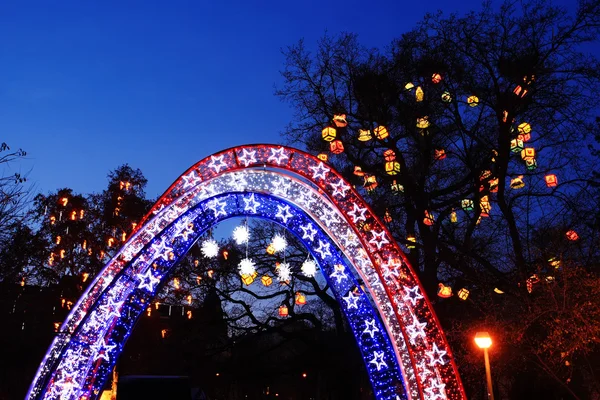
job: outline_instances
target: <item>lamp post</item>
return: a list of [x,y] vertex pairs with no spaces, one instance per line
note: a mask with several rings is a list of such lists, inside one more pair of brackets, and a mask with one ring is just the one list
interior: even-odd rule
[[491,338],[487,332],[477,332],[475,338],[475,342],[478,347],[484,350],[485,367],[486,371],[486,376],[488,396],[489,400],[494,400],[493,388],[492,383],[490,364],[488,352],[488,348],[491,347],[492,342]]

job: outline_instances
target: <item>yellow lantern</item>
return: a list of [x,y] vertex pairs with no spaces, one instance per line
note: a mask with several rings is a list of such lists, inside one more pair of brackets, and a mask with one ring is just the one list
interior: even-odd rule
[[275,253],[276,251],[274,246],[272,245],[274,244],[269,244],[266,249],[266,252],[270,255],[276,254]]
[[450,103],[452,101],[452,97],[450,93],[446,91],[441,96],[442,101],[446,103]]
[[522,179],[524,177],[521,175],[514,178],[512,178],[510,182],[510,188],[513,189],[520,189],[524,187],[525,185],[525,184]]
[[448,298],[452,296],[452,289],[450,286],[446,286],[442,283],[440,282],[438,285],[438,291],[437,295],[442,298]]
[[247,286],[253,283],[254,279],[255,278],[251,275],[247,274],[242,274],[241,277],[242,282]]
[[407,244],[407,248],[409,249],[413,249],[415,248],[416,240],[415,236],[412,235],[408,235],[406,239],[408,243]]
[[477,96],[473,95],[472,95],[467,98],[467,104],[471,107],[475,107],[479,104],[479,100]]
[[397,175],[400,171],[400,163],[396,161],[385,162],[385,169],[387,174],[390,175]]
[[456,211],[453,210],[450,215],[450,219],[451,223],[457,223],[458,221],[457,215]]
[[270,286],[272,284],[273,280],[269,275],[264,275],[261,279],[262,284],[266,287]]
[[321,153],[317,155],[317,158],[322,161],[325,162],[329,161],[328,160],[328,155],[325,153]]
[[68,198],[66,197],[64,197],[60,199],[60,201],[63,207],[67,207],[66,206],[68,203]]
[[465,288],[461,288],[458,292],[457,294],[460,300],[466,300],[468,297],[470,293],[470,291],[469,290]]
[[386,127],[384,126],[379,126],[374,129],[374,134],[376,138],[382,140],[388,137],[389,135],[389,133]]
[[414,89],[414,84],[411,82],[410,82],[405,85],[405,90],[409,91],[413,89]]
[[529,134],[531,131],[531,127],[529,123],[525,122],[519,124],[517,128],[519,133],[522,134]]
[[368,141],[372,139],[372,136],[370,130],[360,129],[359,128],[359,133],[358,140],[364,142]]
[[429,127],[430,125],[428,118],[428,116],[423,117],[417,118],[416,127],[420,129],[425,129]]
[[347,126],[346,114],[335,114],[333,118],[333,121],[336,127],[341,128],[343,128]]
[[524,148],[521,152],[521,156],[524,161],[534,160],[535,158],[535,149],[533,148]]
[[416,102],[422,102],[424,99],[424,93],[421,87],[419,86],[418,86],[415,92],[415,96]]
[[327,127],[322,130],[322,138],[326,141],[330,142],[336,139],[336,129],[332,127]]
[[511,142],[510,147],[511,145],[511,150],[513,153],[517,153],[522,151],[524,146],[523,141],[522,139],[512,139]]
[[404,192],[404,189],[402,185],[398,184],[396,180],[395,179],[391,185],[391,187],[392,191],[397,192]]

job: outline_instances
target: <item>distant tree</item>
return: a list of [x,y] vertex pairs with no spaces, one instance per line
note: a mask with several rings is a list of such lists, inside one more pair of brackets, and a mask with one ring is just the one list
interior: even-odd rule
[[[496,310],[485,310],[515,334],[529,332],[527,320],[538,314],[550,317],[526,353],[551,378],[565,386],[570,378],[566,371],[548,368],[555,354],[533,351],[533,347],[548,349],[541,338],[549,339],[557,350],[564,341],[552,333],[551,322],[557,315],[549,309],[550,300],[537,303],[538,309],[527,307],[541,285],[536,279],[548,275],[557,280],[549,286],[564,289],[572,274],[552,275],[556,261],[588,271],[584,294],[564,293],[564,303],[573,306],[587,298],[594,310],[599,301],[593,290],[597,285],[598,255],[597,180],[592,173],[595,160],[591,158],[596,103],[600,93],[599,60],[584,51],[586,44],[597,43],[600,32],[600,1],[581,1],[574,15],[543,1],[504,2],[497,11],[486,1],[482,11],[464,16],[427,15],[417,28],[399,37],[386,51],[362,48],[355,35],[325,36],[312,54],[301,41],[285,50],[284,83],[275,93],[294,107],[296,114],[286,131],[289,141],[303,144],[310,151],[323,155],[363,192],[375,211],[388,223],[398,242],[407,248],[408,256],[444,320],[458,319],[459,301],[435,301],[439,283],[471,290],[470,305],[493,295]],[[514,311],[516,302],[531,313],[518,320]],[[572,230],[579,240],[568,240],[565,235]],[[551,299],[556,289],[548,290],[544,298]],[[589,351],[580,346],[574,352],[580,354]],[[576,320],[561,320],[562,324],[576,324]],[[572,315],[566,307],[561,315]]]

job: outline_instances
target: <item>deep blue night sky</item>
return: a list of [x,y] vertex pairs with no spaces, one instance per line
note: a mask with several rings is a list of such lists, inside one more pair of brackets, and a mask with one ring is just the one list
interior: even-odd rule
[[280,50],[304,37],[310,47],[325,33],[356,32],[364,45],[381,47],[414,26],[426,13],[441,9],[446,13],[480,9],[481,0],[446,1],[442,0],[416,1],[262,1],[258,2],[232,1],[217,2],[185,1],[61,1],[24,1],[0,2],[0,141],[29,152],[26,161],[12,165],[3,174],[29,171],[29,179],[37,191],[48,192],[67,186],[82,194],[105,188],[107,172],[124,163],[141,169],[149,181],[147,192],[150,197],[158,196],[188,167],[209,154],[238,144],[264,142],[281,143],[279,134],[291,117],[291,109],[273,95],[273,86],[279,82],[284,60]]

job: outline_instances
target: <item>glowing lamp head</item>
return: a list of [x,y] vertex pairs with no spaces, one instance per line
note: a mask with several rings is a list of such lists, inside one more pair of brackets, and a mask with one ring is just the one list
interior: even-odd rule
[[492,340],[488,333],[489,332],[477,332],[474,340],[477,346],[482,349],[486,349],[492,346]]

